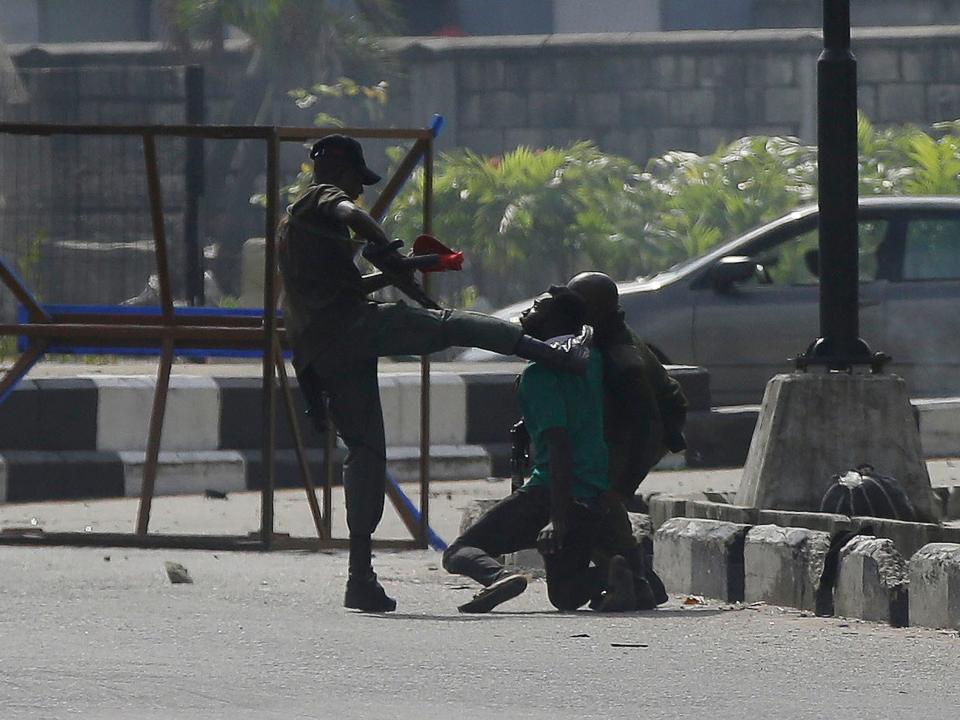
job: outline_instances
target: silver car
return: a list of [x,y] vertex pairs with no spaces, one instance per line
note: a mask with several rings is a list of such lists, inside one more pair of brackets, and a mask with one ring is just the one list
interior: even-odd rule
[[[622,304],[629,324],[669,363],[704,366],[709,372],[713,405],[759,403],[766,383],[774,374],[792,369],[792,359],[819,335],[818,252],[818,208],[805,206],[696,258],[684,261],[659,274],[619,284]],[[859,201],[860,333],[874,351],[883,351],[894,358],[888,369],[904,377],[912,397],[954,395],[960,388],[960,197],[880,197]],[[514,318],[531,303],[528,299],[497,312],[498,317]],[[479,360],[500,357],[472,349],[461,355],[461,360]]]

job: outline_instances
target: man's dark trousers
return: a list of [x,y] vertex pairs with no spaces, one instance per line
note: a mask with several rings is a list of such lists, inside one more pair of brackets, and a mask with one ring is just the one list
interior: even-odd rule
[[[488,587],[506,572],[495,556],[536,547],[537,536],[550,520],[550,488],[541,486],[521,488],[495,505],[449,547],[443,554],[443,566],[450,573],[467,576]],[[544,556],[548,594],[551,603],[559,610],[576,610],[599,594],[602,586],[596,568],[590,568],[590,560],[599,524],[599,513],[595,502],[574,501],[568,514],[568,529],[560,550]]]
[[[319,326],[330,328],[328,350],[311,363],[310,368],[329,398],[331,417],[349,452],[343,464],[348,527],[351,535],[371,535],[378,525],[383,514],[386,465],[385,437],[377,373],[377,359],[382,356],[427,354],[451,347],[479,347],[503,354],[513,353],[522,332],[519,326],[482,314],[455,310],[429,310],[398,303],[363,302],[337,311],[336,317],[325,318]],[[321,397],[307,397],[308,404],[315,409],[323,406]],[[300,388],[309,393],[309,389],[303,384]]]

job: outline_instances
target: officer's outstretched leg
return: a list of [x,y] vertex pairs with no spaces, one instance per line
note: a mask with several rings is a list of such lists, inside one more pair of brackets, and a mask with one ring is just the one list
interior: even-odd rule
[[350,543],[349,573],[344,603],[345,607],[371,612],[386,612],[395,610],[396,602],[385,594],[372,568],[371,537],[382,516],[384,501],[386,462],[385,441],[375,359],[355,371],[324,379],[330,398],[330,410],[333,421],[348,450],[344,465],[344,482]]
[[590,337],[584,336],[570,341],[560,348],[524,334],[518,325],[481,313],[457,310],[431,310],[413,307],[399,302],[367,305],[364,326],[368,345],[380,356],[418,354],[427,354],[451,347],[475,347],[544,363],[557,369],[580,373],[585,372],[589,354]]

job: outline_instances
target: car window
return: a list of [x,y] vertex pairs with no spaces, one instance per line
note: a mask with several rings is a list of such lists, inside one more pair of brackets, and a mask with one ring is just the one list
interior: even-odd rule
[[911,280],[956,279],[960,278],[960,221],[945,219],[925,219],[912,221],[908,225],[904,249],[903,280]]
[[[792,237],[781,243],[758,254],[754,259],[764,269],[758,272],[757,282],[761,284],[788,285],[818,285],[818,228],[799,235]],[[886,236],[888,222],[882,221],[864,221],[859,223],[859,272],[862,283],[877,280],[877,259],[878,249]]]

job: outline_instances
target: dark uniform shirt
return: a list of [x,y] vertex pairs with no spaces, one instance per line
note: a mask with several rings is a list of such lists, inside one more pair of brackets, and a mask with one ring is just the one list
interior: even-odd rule
[[605,406],[605,432],[610,454],[610,487],[629,497],[633,495],[641,481],[667,451],[681,451],[685,445],[682,433],[685,420],[687,403],[679,383],[670,377],[661,363],[645,344],[636,337],[624,323],[620,322],[603,339]]
[[349,312],[350,307],[366,301],[361,274],[355,262],[355,256],[362,243],[353,240],[348,227],[333,212],[338,204],[351,199],[340,189],[332,185],[312,185],[289,209],[280,229],[279,262],[284,284],[283,311],[288,339],[294,350],[294,362],[298,369],[306,368],[322,351],[331,351],[331,337],[343,335],[344,312]]

